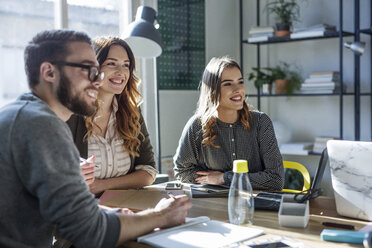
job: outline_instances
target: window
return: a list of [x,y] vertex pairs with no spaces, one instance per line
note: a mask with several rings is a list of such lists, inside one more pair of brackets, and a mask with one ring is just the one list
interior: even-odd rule
[[23,54],[24,48],[30,39],[38,32],[45,29],[53,29],[53,19],[54,7],[52,2],[48,2],[41,0],[2,0],[2,4],[0,6],[0,22],[3,30],[0,33],[0,106],[16,98],[21,93],[28,91],[28,87],[24,70]]
[[104,35],[119,36],[119,10],[118,12],[120,1],[118,0],[88,0],[90,1],[82,0],[68,0],[68,18],[69,28],[74,30],[83,31],[89,34],[93,38],[97,36]]
[[[0,34],[0,107],[9,102],[23,93],[29,91],[24,68],[23,52],[25,47],[35,34],[43,30],[54,28],[54,0],[1,0],[0,11],[0,21],[2,28]],[[119,35],[119,0],[68,0],[68,16],[69,28],[72,29],[86,32],[92,37],[100,35]]]

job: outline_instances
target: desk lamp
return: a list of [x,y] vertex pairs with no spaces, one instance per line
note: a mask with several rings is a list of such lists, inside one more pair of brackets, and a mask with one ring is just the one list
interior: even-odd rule
[[137,10],[136,17],[134,22],[130,23],[124,34],[125,40],[130,46],[134,53],[136,57],[147,58],[155,58],[161,55],[162,51],[161,44],[162,46],[161,36],[159,31],[154,27],[154,23],[156,19],[156,12],[153,8],[146,6],[140,6]]
[[141,58],[154,58],[154,83],[154,89],[156,93],[155,97],[156,113],[155,117],[156,121],[157,162],[159,172],[161,172],[161,161],[160,138],[160,131],[159,108],[159,95],[156,74],[156,57],[160,56],[162,52],[161,44],[162,44],[160,32],[154,27],[154,23],[156,19],[156,12],[153,8],[146,6],[140,6],[137,10],[135,21],[129,24],[128,27],[124,33],[124,39],[129,45],[133,51],[134,55]]
[[359,56],[363,54],[365,49],[365,42],[356,41],[354,42],[346,42],[345,41],[344,46],[354,52],[354,54]]

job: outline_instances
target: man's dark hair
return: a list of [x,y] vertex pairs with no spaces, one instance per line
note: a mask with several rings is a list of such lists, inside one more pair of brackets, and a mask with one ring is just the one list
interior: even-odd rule
[[40,66],[43,62],[50,61],[63,61],[69,53],[67,43],[77,41],[86,42],[92,46],[92,41],[88,35],[82,32],[78,32],[70,30],[47,30],[39,33],[31,40],[25,49],[24,53],[25,69],[29,86],[31,89],[37,85],[39,81],[40,73]]

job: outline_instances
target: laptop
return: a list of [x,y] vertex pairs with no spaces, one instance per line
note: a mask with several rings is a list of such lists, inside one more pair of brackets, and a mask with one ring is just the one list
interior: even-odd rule
[[332,140],[327,142],[327,146],[330,163],[330,168],[333,188],[335,197],[336,207],[338,214],[345,216],[359,219],[372,221],[372,142],[350,141]]
[[[327,149],[324,149],[321,155],[319,162],[310,190],[306,193],[299,196],[298,199],[311,199],[315,198],[321,194],[320,184],[322,180],[325,168],[328,160],[328,156]],[[272,210],[277,211],[279,210],[282,194],[292,194],[294,193],[280,192],[261,192],[254,198],[255,204],[255,209],[266,210]]]

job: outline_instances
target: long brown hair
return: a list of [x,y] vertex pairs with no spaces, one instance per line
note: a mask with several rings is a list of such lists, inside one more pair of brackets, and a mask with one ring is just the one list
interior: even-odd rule
[[[115,95],[118,105],[118,110],[116,113],[116,122],[117,130],[124,141],[124,146],[130,155],[133,157],[139,156],[139,149],[141,142],[138,136],[143,135],[140,130],[141,128],[139,120],[140,119],[140,115],[138,107],[138,103],[141,99],[141,95],[138,90],[138,86],[140,81],[134,74],[135,66],[135,59],[132,51],[127,43],[123,40],[117,37],[98,37],[93,40],[93,44],[98,62],[101,66],[107,58],[111,46],[116,45],[122,46],[127,52],[130,62],[129,71],[130,69],[130,74],[128,82],[121,94]],[[86,119],[86,126],[88,131],[86,137],[90,137],[92,133],[93,125],[95,125],[94,120],[97,111],[94,115]]]
[[[202,80],[200,86],[201,89],[196,114],[200,118],[203,132],[203,139],[202,144],[208,146],[210,145],[214,147],[219,148],[214,142],[217,134],[214,128],[216,124],[217,118],[217,109],[219,105],[221,86],[221,76],[223,71],[227,68],[231,68],[236,67],[241,71],[240,67],[236,61],[226,56],[222,57],[216,57],[212,58],[206,67],[203,74]],[[251,114],[248,106],[244,100],[242,109],[238,111],[240,120],[247,131],[250,130],[250,126]]]

